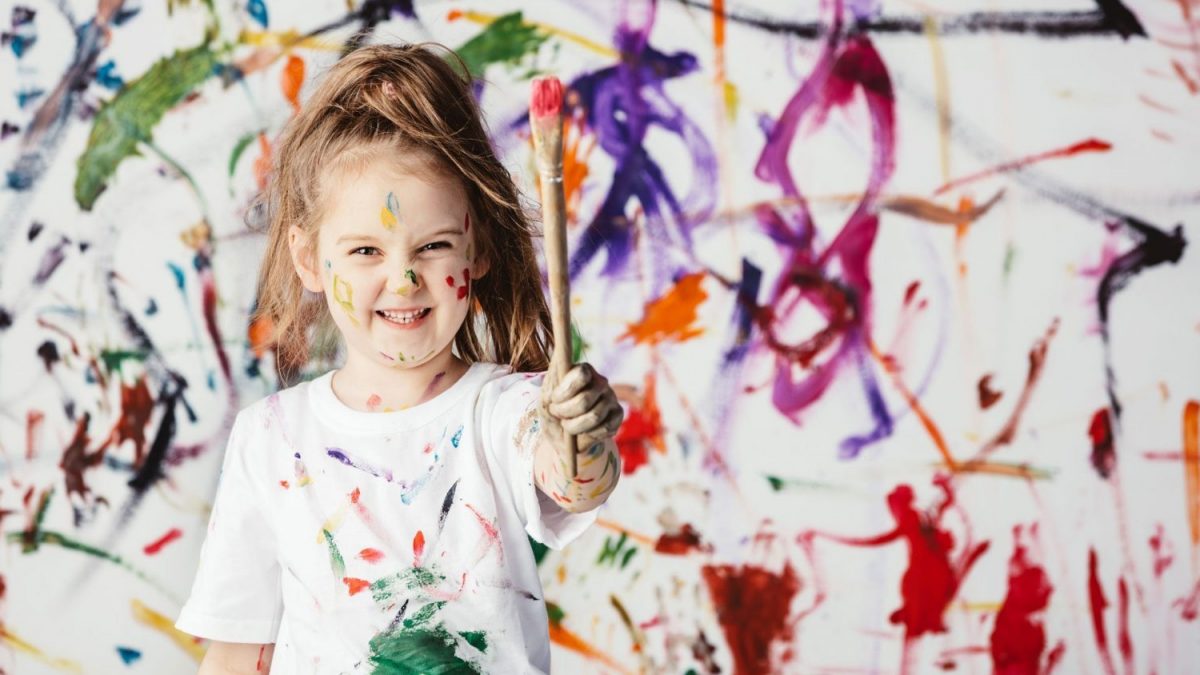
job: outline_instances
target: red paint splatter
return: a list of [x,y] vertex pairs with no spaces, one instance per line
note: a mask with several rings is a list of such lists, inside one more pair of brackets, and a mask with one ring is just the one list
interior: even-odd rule
[[1066,147],[1032,155],[1005,163],[946,183],[935,190],[934,196],[940,195],[950,190],[994,174],[1009,172],[1046,159],[1070,157],[1085,152],[1106,152],[1112,148],[1111,144],[1106,141],[1090,138]]
[[1095,638],[1105,670],[1109,675],[1113,675],[1115,670],[1109,653],[1107,635],[1103,614],[1108,605],[1098,574],[1098,559],[1095,549],[1091,548],[1089,552],[1089,565],[1088,594],[1093,630]]
[[256,664],[255,672],[259,673],[263,672],[263,660],[267,644],[262,644],[259,651],[258,658]]
[[920,512],[913,506],[914,492],[910,486],[902,484],[893,489],[887,497],[888,507],[896,524],[895,530],[873,537],[857,538],[826,534],[821,535],[844,544],[856,546],[879,546],[900,540],[907,542],[909,554],[908,566],[901,580],[902,605],[889,616],[890,622],[904,626],[906,642],[927,633],[941,633],[946,631],[943,615],[969,570],[990,545],[986,541],[976,545],[966,541],[956,559],[951,560],[955,547],[953,535],[941,525],[941,520],[955,501],[949,478],[943,474],[933,479],[943,493],[943,501],[931,512]]
[[383,553],[377,549],[371,548],[363,548],[358,554],[359,558],[367,562],[372,564],[376,563],[384,557]]
[[655,552],[670,555],[684,555],[691,551],[711,552],[712,546],[702,542],[698,531],[686,522],[679,531],[674,533],[665,533],[660,536],[655,545]]
[[381,405],[382,401],[381,397],[377,394],[372,394],[368,399],[366,403],[368,410],[374,411]]
[[447,276],[446,278],[446,282],[450,288],[456,287],[455,286],[455,281],[453,276]]
[[734,673],[746,675],[779,672],[769,657],[772,642],[789,639],[793,632],[788,618],[790,605],[801,585],[790,564],[786,564],[781,575],[752,565],[736,567],[728,565],[702,567],[702,574],[716,609],[718,618],[733,657]]
[[425,546],[425,539],[422,531],[419,529],[414,537],[412,545],[414,557],[414,566],[420,567],[421,559],[423,555]]
[[351,503],[358,504],[361,495],[360,488],[355,488],[350,495]]
[[[1046,637],[1042,614],[1048,605],[1053,589],[1043,568],[1030,559],[1028,547],[1022,542],[1023,528],[1019,525],[1014,528],[1014,550],[1009,562],[1007,595],[997,615],[990,641],[990,650],[995,672],[1000,675],[1013,675],[1043,672],[1040,666],[1043,652],[1046,646]],[[1036,538],[1038,529],[1034,526],[1029,529],[1029,539]]]
[[135,468],[141,466],[146,446],[145,430],[151,418],[155,403],[148,388],[144,375],[131,386],[121,383],[121,415],[104,444],[114,443],[118,447],[127,440],[133,441],[135,453],[134,464]]
[[347,585],[348,591],[351,596],[355,595],[370,585],[370,582],[359,578],[345,577],[341,580]]
[[1088,431],[1092,446],[1091,463],[1101,477],[1107,479],[1115,468],[1116,458],[1109,408],[1105,407],[1096,411],[1091,420]]
[[991,386],[991,382],[992,374],[987,374],[980,378],[977,385],[979,402],[981,409],[987,409],[999,401],[1003,394],[995,390]]
[[665,443],[662,436],[663,428],[655,394],[655,381],[652,375],[648,374],[645,379],[645,392],[640,400],[630,402],[627,415],[614,438],[621,456],[623,474],[631,474],[648,463],[649,451],[651,446],[661,453],[665,452]]
[[155,555],[161,551],[166,545],[182,536],[182,531],[178,528],[171,528],[168,532],[158,539],[144,547],[143,550],[146,555]]
[[461,300],[467,297],[470,287],[470,282],[469,269],[463,269],[463,275],[464,281],[462,286],[458,288],[457,294],[457,298]]
[[1172,605],[1180,610],[1181,616],[1185,621],[1193,621],[1200,617],[1200,581],[1197,581],[1189,596],[1177,599]]
[[903,304],[908,305],[913,301],[920,286],[920,280],[913,280],[906,288],[903,301]]
[[1119,616],[1118,637],[1118,647],[1121,653],[1126,673],[1133,673],[1133,646],[1129,628],[1129,594],[1126,580],[1123,575],[1119,580],[1118,587],[1118,612]]
[[32,459],[36,454],[36,442],[44,417],[44,413],[39,410],[30,410],[27,412],[26,429],[26,459]]
[[1172,563],[1174,559],[1173,551],[1170,543],[1166,538],[1166,534],[1161,523],[1157,523],[1155,532],[1149,539],[1149,543],[1152,553],[1152,558],[1154,574],[1156,578],[1161,578],[1162,574]]
[[289,486],[289,481],[285,480],[280,480],[279,483],[284,489],[288,489],[290,485]]

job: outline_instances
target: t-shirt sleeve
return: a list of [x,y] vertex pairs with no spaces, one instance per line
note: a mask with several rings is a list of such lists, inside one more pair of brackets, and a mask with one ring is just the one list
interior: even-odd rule
[[225,642],[246,643],[275,643],[282,612],[280,573],[274,535],[258,500],[260,494],[249,463],[251,453],[255,451],[250,445],[246,427],[251,413],[241,412],[236,419],[227,444],[216,494],[191,593],[175,624],[176,628],[191,635]]
[[541,432],[537,410],[543,373],[511,373],[489,382],[481,393],[481,417],[484,426],[482,438],[507,483],[514,507],[527,533],[535,540],[553,549],[561,549],[585,531],[596,520],[598,509],[576,514],[565,510],[538,489],[534,481],[534,449]]

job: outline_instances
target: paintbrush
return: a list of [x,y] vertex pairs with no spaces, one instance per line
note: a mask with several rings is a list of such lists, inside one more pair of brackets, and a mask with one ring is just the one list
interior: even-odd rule
[[[569,315],[569,279],[567,269],[566,219],[562,164],[562,118],[563,86],[555,76],[534,78],[532,85],[530,104],[530,125],[539,178],[543,216],[545,255],[550,286],[551,312],[554,346],[550,365],[561,382],[572,366],[572,344]],[[574,435],[567,434],[569,454],[569,478],[574,479],[577,474],[578,441]]]

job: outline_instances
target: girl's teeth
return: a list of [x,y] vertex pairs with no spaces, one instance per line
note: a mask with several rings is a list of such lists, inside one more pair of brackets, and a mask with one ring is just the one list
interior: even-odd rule
[[416,312],[406,313],[380,312],[380,314],[389,320],[400,323],[411,323],[420,318],[429,310],[427,309],[423,309]]

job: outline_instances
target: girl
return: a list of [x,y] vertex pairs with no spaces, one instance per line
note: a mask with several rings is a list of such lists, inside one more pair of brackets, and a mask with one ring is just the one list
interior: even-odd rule
[[[612,439],[624,416],[608,381],[584,363],[558,381],[546,371],[552,333],[534,254],[531,228],[519,206],[516,188],[489,143],[461,60],[422,46],[365,46],[336,64],[283,134],[275,173],[265,194],[270,226],[255,318],[271,324],[277,361],[283,368],[307,360],[310,333],[340,332],[346,352],[343,367],[270,396],[241,410],[233,426],[193,590],[175,626],[212,642],[200,672],[387,673],[548,672],[550,657],[546,608],[529,537],[558,550],[586,529],[617,483],[621,462]],[[567,434],[579,435],[579,472],[574,480],[566,477]]]

